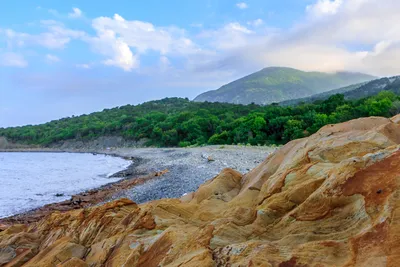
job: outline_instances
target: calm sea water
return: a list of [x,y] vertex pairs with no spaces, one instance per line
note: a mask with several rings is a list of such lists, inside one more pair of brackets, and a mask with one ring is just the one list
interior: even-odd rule
[[[127,167],[131,162],[115,157],[102,155],[63,153],[0,153],[0,218],[16,214],[51,203],[62,201],[68,199],[74,194],[112,182],[119,180],[117,179],[110,179],[108,176]],[[57,197],[56,194],[63,194],[63,197]]]

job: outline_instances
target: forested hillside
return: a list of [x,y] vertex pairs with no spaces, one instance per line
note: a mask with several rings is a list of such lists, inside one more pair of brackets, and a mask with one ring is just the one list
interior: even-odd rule
[[281,67],[268,67],[242,78],[225,85],[216,90],[206,92],[196,97],[194,101],[222,102],[240,104],[248,104],[252,103],[261,104],[268,104],[293,99],[305,97],[335,89],[372,80],[376,77],[361,73],[343,72],[332,73],[314,72],[306,72],[291,68]]
[[145,140],[145,144],[149,146],[182,146],[212,144],[250,144],[254,145],[281,144],[294,139],[307,136],[315,132],[321,127],[328,124],[346,121],[354,118],[370,116],[391,116],[400,112],[400,97],[391,92],[383,91],[376,96],[357,100],[345,100],[343,95],[335,95],[324,101],[318,101],[312,104],[304,104],[292,107],[284,107],[276,105],[263,106],[253,105],[240,105],[221,103],[204,103],[192,102],[187,99],[175,98],[167,98],[162,100],[147,102],[137,106],[129,105],[115,108],[80,116],[53,121],[42,125],[7,128],[0,128],[0,134],[13,142],[46,146],[50,146],[64,140],[88,140],[103,136],[121,136],[130,140]]
[[329,96],[336,94],[343,94],[346,99],[358,99],[376,95],[382,91],[390,91],[396,94],[400,94],[400,76],[396,76],[392,77],[387,77],[378,79],[363,83],[353,85],[342,88],[337,89],[314,95],[310,97],[303,98],[290,100],[278,103],[285,106],[294,105],[301,103],[309,103],[313,102],[317,100],[324,100],[329,98]]
[[332,90],[325,92],[313,95],[309,97],[294,99],[289,100],[280,102],[278,104],[282,106],[292,106],[297,105],[301,103],[312,103],[319,100],[325,100],[329,98],[331,96],[337,94],[341,94],[345,95],[348,92],[359,88],[362,86],[368,84],[366,83],[368,82],[364,83],[355,84],[337,89]]

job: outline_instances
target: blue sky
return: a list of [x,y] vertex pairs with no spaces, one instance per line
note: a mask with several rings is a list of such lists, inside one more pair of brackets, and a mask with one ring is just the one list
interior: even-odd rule
[[87,113],[125,104],[134,104],[170,96],[176,96],[193,98],[204,91],[215,89],[228,82],[268,66],[287,66],[309,71],[333,71],[344,70],[364,72],[380,76],[400,74],[400,66],[397,62],[400,55],[400,20],[396,12],[400,7],[399,0],[293,0],[268,1],[255,0],[241,1],[215,0],[191,1],[126,1],[19,1],[3,2],[0,17],[0,127],[40,123],[63,117]]

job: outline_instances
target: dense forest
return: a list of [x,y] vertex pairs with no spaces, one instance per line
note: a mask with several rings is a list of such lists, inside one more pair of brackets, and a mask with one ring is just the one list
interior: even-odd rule
[[40,125],[6,128],[0,128],[0,136],[4,136],[9,140],[19,143],[49,146],[55,143],[70,139],[85,140],[93,139],[100,136],[122,136],[127,139],[134,140],[145,140],[145,144],[149,146],[179,146],[184,147],[193,145],[214,144],[244,144],[259,145],[282,144],[291,140],[311,135],[324,125],[341,122],[360,117],[373,116],[391,116],[400,112],[400,97],[391,92],[384,91],[375,96],[358,100],[345,100],[342,94],[334,95],[327,100],[293,106],[280,106],[276,104],[261,106],[253,104],[247,105],[239,105],[223,103],[195,102],[180,98],[168,98],[156,101],[147,102],[136,106],[128,105],[105,110],[91,114],[57,120]]

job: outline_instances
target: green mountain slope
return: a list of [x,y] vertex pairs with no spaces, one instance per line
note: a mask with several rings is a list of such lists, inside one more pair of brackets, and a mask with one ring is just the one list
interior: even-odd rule
[[302,103],[311,103],[318,100],[323,100],[327,99],[331,96],[337,94],[344,94],[348,92],[356,89],[362,86],[367,84],[369,82],[363,82],[365,83],[360,83],[351,85],[337,89],[332,90],[321,93],[315,94],[311,96],[302,98],[292,99],[280,102],[279,101],[279,105],[284,106],[291,106],[296,105]]
[[313,95],[309,97],[302,98],[289,100],[278,103],[282,106],[288,106],[295,105],[301,103],[310,103],[319,100],[326,100],[331,96],[337,94],[343,94],[345,99],[352,100],[376,95],[382,91],[390,91],[396,94],[400,94],[400,76],[396,76],[392,77],[387,77],[373,80],[369,82],[351,85],[349,86]]
[[344,93],[345,99],[349,99],[353,100],[376,95],[382,91],[390,91],[396,94],[400,94],[400,76],[393,76],[395,77],[383,78],[374,80],[362,86],[348,92]]
[[269,67],[223,86],[216,90],[206,92],[196,97],[194,101],[202,102],[206,101],[211,102],[223,102],[241,104],[248,104],[253,102],[257,104],[266,104],[304,97],[342,87],[372,80],[376,78],[372,76],[360,73],[342,72],[333,73],[311,72],[306,72],[290,68],[276,67]]

